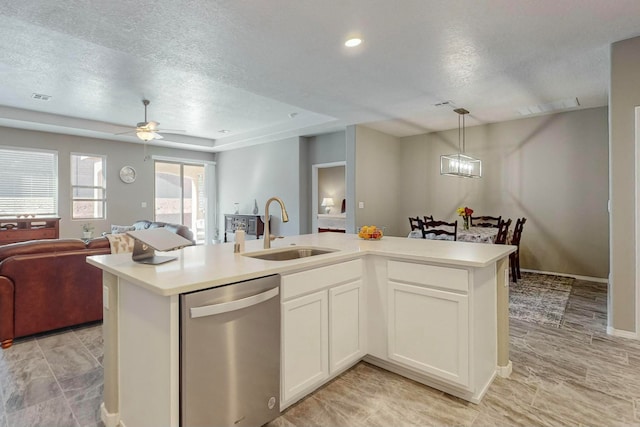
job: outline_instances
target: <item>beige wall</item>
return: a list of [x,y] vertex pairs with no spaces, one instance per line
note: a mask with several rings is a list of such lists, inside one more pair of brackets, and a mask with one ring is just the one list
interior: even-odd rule
[[[355,126],[355,223],[356,227],[368,225],[384,226],[386,235],[398,236],[402,234],[400,227],[400,217],[398,213],[400,198],[400,157],[401,149],[398,138],[361,126]],[[364,202],[364,208],[359,208],[358,202]]]
[[636,182],[634,132],[635,107],[640,105],[640,37],[611,44],[611,78],[609,108],[610,132],[610,185],[612,210],[611,215],[611,279],[609,291],[610,314],[609,325],[617,330],[638,332],[636,322],[636,304],[638,297],[636,293],[636,275],[635,214],[636,210],[635,190]]
[[457,152],[457,129],[401,139],[400,198],[398,215],[403,218],[403,233],[409,232],[408,216],[432,214],[437,218],[452,220],[459,219],[454,212],[458,206],[469,206],[479,214],[500,215],[511,218],[527,217],[521,248],[521,264],[523,268],[601,278],[606,278],[609,271],[608,248],[608,186],[607,109],[603,107],[466,128],[466,151],[483,160],[483,179],[469,179],[441,176],[439,172],[439,155]]
[[240,214],[251,214],[254,206],[254,199],[257,200],[260,215],[264,215],[266,202],[270,197],[279,196],[285,204],[289,217],[289,223],[282,223],[279,205],[274,202],[270,205],[271,231],[273,235],[296,235],[306,228],[308,213],[306,209],[308,196],[302,197],[302,190],[306,194],[307,185],[305,180],[306,170],[300,157],[306,158],[306,139],[294,137],[283,140],[219,153],[217,163],[219,220],[220,236],[224,235],[224,214],[233,213],[235,201],[239,203]]
[[[81,223],[91,222],[95,225],[94,235],[98,235],[104,231],[109,231],[111,224],[125,225],[141,219],[154,219],[154,161],[144,161],[143,145],[141,144],[51,133],[0,127],[0,145],[15,147],[38,148],[58,151],[58,162],[59,190],[58,211],[61,218],[60,225],[60,236],[64,238],[82,238]],[[105,220],[71,220],[70,181],[70,156],[71,152],[102,155],[107,157],[107,215]],[[215,161],[215,154],[150,146],[146,154],[183,159],[193,159],[205,161]],[[126,165],[133,166],[137,173],[137,180],[131,184],[125,184],[119,178],[119,170]],[[148,203],[146,208],[141,207],[142,202]]]

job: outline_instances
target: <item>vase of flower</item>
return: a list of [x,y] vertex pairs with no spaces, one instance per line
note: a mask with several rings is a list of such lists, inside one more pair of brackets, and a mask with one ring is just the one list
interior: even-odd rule
[[462,217],[463,221],[463,227],[465,230],[469,229],[470,225],[470,220],[471,216],[474,212],[473,209],[466,207],[461,207],[457,209],[457,214]]

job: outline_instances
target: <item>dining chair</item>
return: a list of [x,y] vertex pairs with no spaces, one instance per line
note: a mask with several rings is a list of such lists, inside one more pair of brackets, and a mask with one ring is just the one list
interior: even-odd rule
[[417,217],[409,217],[409,221],[411,229],[411,231],[416,230],[421,230],[422,228],[422,220],[421,220],[418,215]]
[[[450,223],[443,221],[427,221],[423,222],[422,226],[422,230],[423,238],[430,238],[434,240],[450,240],[457,241],[457,221]],[[433,235],[433,237],[427,237],[427,235]]]
[[425,222],[435,221],[434,220],[433,215],[425,215],[424,217],[423,215],[424,221]]
[[512,277],[514,282],[517,282],[517,279],[521,279],[520,265],[519,260],[519,246],[524,224],[527,220],[525,217],[517,219],[514,229],[513,235],[510,244],[517,247],[516,251],[510,254],[510,260]]
[[498,232],[495,239],[494,243],[497,244],[505,244],[507,243],[507,239],[509,228],[513,220],[509,219],[507,220],[508,221],[500,220],[498,228]]
[[480,227],[488,227],[499,228],[500,222],[502,218],[501,216],[496,217],[488,216],[481,216],[475,217],[471,216],[471,226]]

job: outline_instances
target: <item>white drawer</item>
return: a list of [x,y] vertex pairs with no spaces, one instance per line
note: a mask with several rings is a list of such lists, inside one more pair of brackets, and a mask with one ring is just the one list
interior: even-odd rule
[[468,292],[468,271],[464,269],[453,268],[404,262],[392,261],[388,261],[388,279],[402,282],[458,291]]
[[297,273],[282,276],[281,287],[282,300],[316,291],[337,284],[343,283],[361,278],[362,274],[362,260],[355,260],[309,270]]

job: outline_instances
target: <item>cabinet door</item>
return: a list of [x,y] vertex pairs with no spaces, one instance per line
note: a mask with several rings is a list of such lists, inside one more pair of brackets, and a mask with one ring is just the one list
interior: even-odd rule
[[257,218],[248,218],[247,221],[247,234],[252,235],[256,235],[257,229]]
[[348,366],[362,357],[365,352],[364,339],[365,335],[364,324],[364,303],[362,281],[357,281],[329,289],[329,321],[330,355],[329,361],[331,374]]
[[304,395],[328,378],[328,318],[327,291],[322,291],[291,300],[282,304],[282,322],[283,326],[282,337],[282,369],[283,375],[281,400],[284,405],[296,397]]
[[390,281],[388,289],[389,328],[388,335],[389,358],[449,382],[464,386],[469,386],[469,349],[468,296],[462,294],[435,289],[403,284]]

